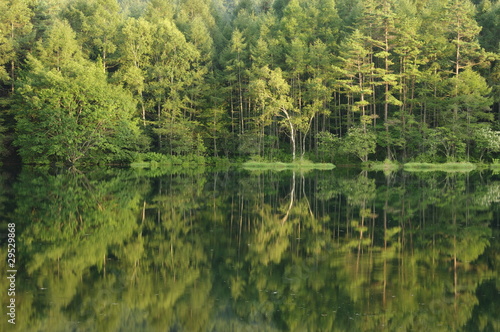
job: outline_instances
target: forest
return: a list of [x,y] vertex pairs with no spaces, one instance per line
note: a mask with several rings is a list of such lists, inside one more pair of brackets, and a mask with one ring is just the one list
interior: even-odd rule
[[164,162],[222,160],[245,160],[290,161],[305,159],[321,162],[347,163],[389,160],[401,162],[441,162],[450,161],[497,162],[500,156],[500,3],[496,0],[89,0],[1,0],[0,5],[0,124],[1,152],[5,160],[18,160],[28,164],[102,164],[144,161]]

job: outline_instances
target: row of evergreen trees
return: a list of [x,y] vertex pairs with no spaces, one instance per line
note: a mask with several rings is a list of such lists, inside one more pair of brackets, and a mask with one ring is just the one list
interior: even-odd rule
[[[44,163],[53,162],[101,162],[128,161],[140,158],[138,152],[154,152],[170,156],[258,157],[268,159],[293,159],[303,157],[325,161],[337,161],[343,158],[431,161],[454,160],[492,160],[500,151],[500,92],[500,3],[495,0],[233,0],[8,0],[0,2],[0,69],[4,150],[16,151],[24,162]],[[150,153],[149,158],[160,156]]]

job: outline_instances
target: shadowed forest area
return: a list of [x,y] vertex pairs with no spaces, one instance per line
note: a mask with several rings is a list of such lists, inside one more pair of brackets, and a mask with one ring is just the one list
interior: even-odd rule
[[0,3],[0,68],[1,150],[8,160],[20,160],[25,163],[48,164],[54,163],[83,164],[192,161],[198,163],[219,159],[240,160],[290,161],[303,158],[318,162],[347,163],[387,159],[402,162],[448,162],[452,161],[495,162],[500,156],[500,3],[495,0],[171,0],[5,0]]

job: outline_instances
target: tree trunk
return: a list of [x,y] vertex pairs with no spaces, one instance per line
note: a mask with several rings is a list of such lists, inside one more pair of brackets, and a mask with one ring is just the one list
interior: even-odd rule
[[283,107],[281,109],[282,111],[285,115],[287,119],[290,129],[290,135],[292,146],[292,160],[295,161],[296,153],[296,141],[295,134],[296,136],[295,129],[291,120],[291,118],[287,110]]

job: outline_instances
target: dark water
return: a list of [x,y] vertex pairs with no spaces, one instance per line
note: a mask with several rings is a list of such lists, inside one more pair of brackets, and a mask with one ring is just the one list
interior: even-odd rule
[[[1,252],[7,258],[7,223],[16,223],[16,326],[9,323],[7,313],[9,280],[3,275],[0,282],[2,305],[0,331],[353,331],[500,331],[500,176],[490,172],[460,173],[368,173],[355,169],[310,172],[305,174],[288,172],[208,172],[196,170],[180,173],[175,171],[114,169],[49,171],[26,169],[19,174],[4,173],[0,182]],[[1,263],[3,273],[9,269],[5,258]]]

